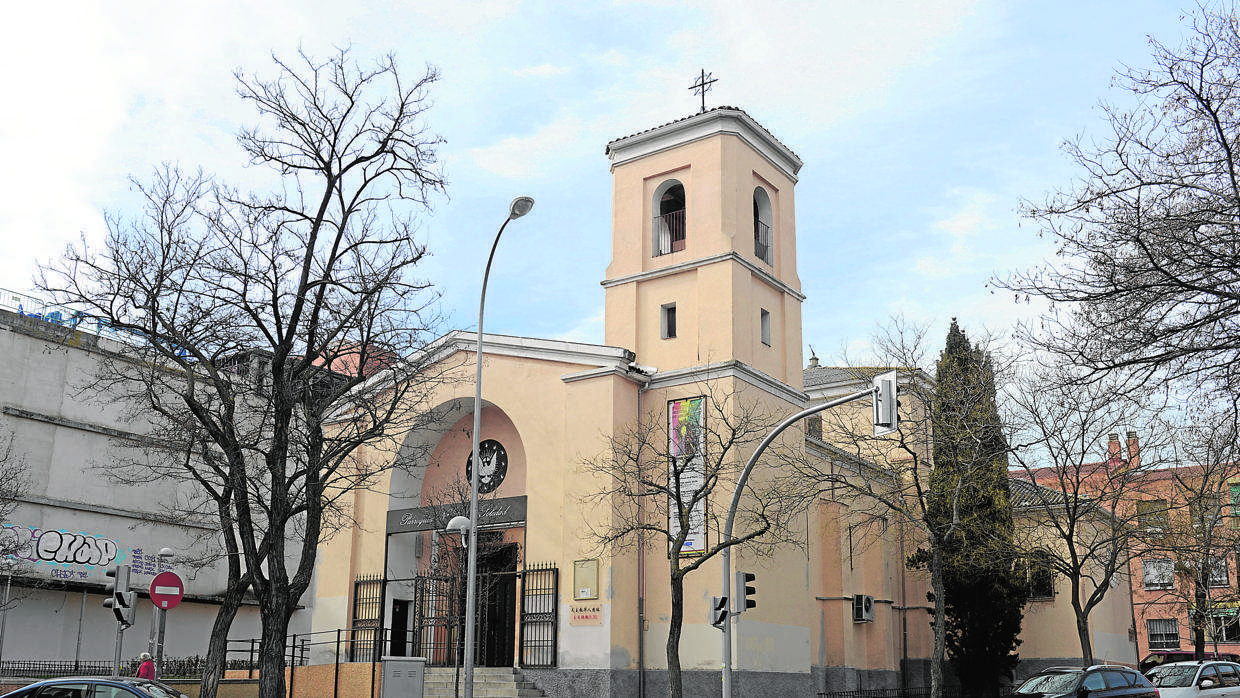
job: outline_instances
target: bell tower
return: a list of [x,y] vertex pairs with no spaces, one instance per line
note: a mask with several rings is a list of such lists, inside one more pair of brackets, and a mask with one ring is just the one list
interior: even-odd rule
[[738,360],[798,390],[802,387],[800,284],[796,269],[794,187],[802,160],[742,110],[721,107],[613,141],[607,147],[613,178],[613,253],[604,284],[606,299],[606,344],[634,349],[640,363],[658,367],[661,372]]

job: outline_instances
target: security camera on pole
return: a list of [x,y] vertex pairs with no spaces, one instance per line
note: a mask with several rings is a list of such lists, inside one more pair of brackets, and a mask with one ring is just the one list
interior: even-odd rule
[[[875,437],[898,431],[898,372],[893,370],[874,377],[870,387],[847,396],[803,410],[786,419],[767,435],[750,456],[738,480],[727,515],[721,537],[721,541],[731,541],[734,519],[745,484],[756,462],[777,436],[792,425],[803,419],[831,408],[869,397],[873,402]],[[711,600],[711,624],[722,630],[722,697],[732,697],[732,631],[727,604],[731,589],[731,545],[722,549],[722,593]],[[734,617],[755,606],[757,602],[749,597],[757,590],[749,584],[755,580],[753,573],[737,573],[736,585],[738,593],[734,610],[730,615]]]

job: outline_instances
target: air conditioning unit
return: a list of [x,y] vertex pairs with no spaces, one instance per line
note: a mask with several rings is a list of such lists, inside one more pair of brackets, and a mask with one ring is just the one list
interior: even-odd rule
[[874,596],[858,594],[853,597],[853,623],[874,622]]

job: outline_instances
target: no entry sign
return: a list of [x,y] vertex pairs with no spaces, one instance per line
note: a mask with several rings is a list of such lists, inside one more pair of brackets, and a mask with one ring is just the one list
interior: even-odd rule
[[180,603],[184,595],[184,584],[180,577],[173,572],[165,571],[155,576],[151,583],[149,590],[151,600],[156,607],[166,610],[173,608]]

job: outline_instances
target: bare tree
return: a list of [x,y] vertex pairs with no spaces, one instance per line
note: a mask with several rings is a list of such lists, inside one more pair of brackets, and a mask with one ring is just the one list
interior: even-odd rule
[[1216,640],[1222,628],[1215,610],[1222,608],[1231,609],[1240,597],[1230,583],[1227,560],[1240,542],[1240,531],[1224,512],[1224,496],[1240,474],[1240,462],[1237,424],[1228,405],[1221,414],[1196,415],[1192,424],[1182,425],[1175,431],[1175,464],[1147,475],[1159,477],[1161,486],[1151,490],[1156,496],[1146,500],[1142,523],[1136,535],[1136,545],[1145,557],[1166,560],[1165,587],[1158,596],[1161,602],[1171,601],[1187,610],[1195,657],[1204,659],[1207,641]]
[[[28,466],[23,454],[15,450],[15,433],[11,430],[5,429],[0,435],[0,523],[8,523],[29,488]],[[13,535],[1,535],[0,540],[0,559],[7,558],[20,550],[22,544]]]
[[[1064,576],[1068,583],[1084,667],[1095,664],[1089,617],[1125,573],[1133,556],[1140,553],[1132,544],[1137,521],[1135,500],[1146,495],[1147,472],[1159,465],[1156,446],[1167,437],[1166,429],[1159,429],[1158,408],[1113,377],[1086,383],[1078,382],[1078,372],[1060,364],[1027,370],[1009,389],[1007,422],[1013,429],[1012,462],[1018,468],[1011,486],[1016,513],[1018,546],[1032,552],[1027,566],[1033,576],[1041,572]],[[1138,456],[1135,433],[1127,438],[1129,449],[1121,449],[1118,434],[1140,423],[1146,456]],[[1100,445],[1107,434],[1115,438]]]
[[[270,698],[284,695],[284,645],[290,618],[311,581],[319,542],[347,512],[334,506],[342,493],[374,483],[382,458],[366,459],[358,449],[364,444],[387,446],[416,419],[423,367],[407,359],[433,335],[432,293],[413,273],[426,251],[414,236],[414,216],[443,185],[434,156],[440,140],[423,129],[427,89],[438,77],[432,68],[408,82],[391,56],[361,67],[343,50],[321,61],[301,53],[292,63],[274,57],[276,76],[268,79],[237,73],[238,94],[258,113],[259,125],[239,132],[239,144],[251,161],[279,175],[270,192],[245,193],[165,164],[149,183],[133,182],[146,207],[133,221],[110,215],[107,239],[98,251],[82,243],[40,273],[40,286],[58,300],[120,335],[123,361],[107,361],[102,386],[134,401],[178,459],[179,476],[196,486],[200,504],[219,522],[228,570],[228,600],[250,588],[258,599],[262,625],[260,695]],[[221,637],[228,625],[221,616],[213,633],[214,672],[222,668]],[[212,695],[214,680],[204,678],[204,695]]]
[[734,530],[743,531],[724,541],[721,535],[732,494],[749,454],[783,417],[751,397],[724,389],[717,380],[704,383],[704,396],[676,402],[685,410],[678,415],[651,412],[613,435],[604,453],[584,461],[582,469],[602,485],[586,498],[591,504],[605,508],[611,515],[586,521],[593,539],[605,548],[615,550],[635,549],[643,556],[645,544],[666,547],[671,602],[669,632],[666,647],[671,697],[683,696],[679,650],[684,617],[684,580],[729,547],[743,545],[756,554],[768,554],[781,545],[803,545],[803,536],[792,525],[795,514],[803,509],[802,487],[763,468],[790,459],[795,449],[788,441],[774,443],[763,456],[740,501]]
[[1049,195],[1043,203],[1026,202],[1024,209],[1057,243],[1057,260],[997,282],[1000,287],[1052,301],[1052,312],[1023,330],[1036,344],[1096,373],[1116,369],[1127,370],[1146,382],[1160,376],[1227,389],[1232,396],[1240,395],[1240,336],[1236,330],[1240,309],[1240,157],[1240,23],[1231,8],[1200,5],[1191,18],[1190,35],[1181,47],[1170,47],[1151,39],[1153,67],[1123,69],[1116,79],[1134,107],[1103,105],[1111,133],[1096,139],[1077,138],[1063,147],[1081,171],[1074,185]]
[[[951,542],[973,524],[970,501],[994,497],[993,458],[1004,454],[986,452],[984,458],[963,459],[948,477],[935,477],[933,451],[945,435],[958,440],[952,450],[983,452],[982,429],[972,429],[958,419],[958,414],[981,411],[994,394],[981,384],[957,385],[957,407],[950,412],[935,409],[936,386],[929,371],[934,364],[927,354],[927,327],[914,325],[898,317],[874,336],[873,345],[880,366],[901,368],[899,431],[875,438],[866,404],[852,409],[839,409],[823,412],[823,441],[834,446],[832,458],[802,460],[798,474],[806,489],[817,489],[809,495],[845,502],[856,517],[871,516],[894,519],[922,550],[914,557],[929,572],[933,612],[934,645],[931,660],[931,696],[942,696],[943,666],[947,642],[945,571],[949,564],[961,569],[977,559],[1011,556],[1010,546],[999,541],[981,541],[962,550]],[[890,369],[865,365],[846,368],[860,385],[866,385],[877,374]]]

